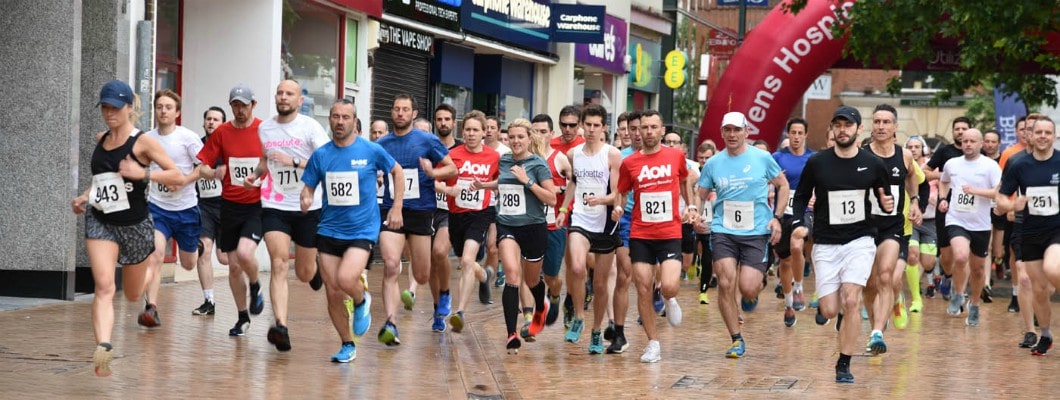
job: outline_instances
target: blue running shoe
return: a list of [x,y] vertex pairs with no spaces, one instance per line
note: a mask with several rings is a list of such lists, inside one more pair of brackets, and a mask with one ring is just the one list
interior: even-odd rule
[[570,329],[566,332],[565,337],[566,342],[575,343],[579,341],[581,332],[582,332],[584,325],[584,320],[580,318],[573,318]]
[[504,270],[500,268],[500,265],[498,265],[498,271],[495,278],[494,282],[494,286],[497,287],[503,287],[505,283],[505,274]]
[[392,322],[388,320],[381,329],[378,335],[378,340],[382,343],[388,346],[395,346],[400,345],[398,330]]
[[353,317],[351,323],[354,335],[358,337],[362,336],[370,329],[371,323],[371,316],[370,312],[371,300],[371,296],[368,292],[364,292],[364,296],[362,304],[354,307]]
[[604,349],[602,335],[600,331],[592,331],[590,340],[589,349],[589,354],[604,354]]
[[444,319],[444,318],[448,317],[451,312],[451,294],[447,292],[439,294],[438,306],[435,311],[436,316],[439,316]]
[[961,314],[963,303],[963,295],[959,294],[951,296],[946,312],[951,316],[958,316]]
[[734,341],[730,347],[726,352],[726,358],[742,358],[745,353],[745,343],[743,339],[739,339]]
[[339,351],[330,358],[332,362],[344,363],[348,363],[356,358],[356,346],[352,343],[343,343]]
[[653,305],[655,313],[659,313],[663,311],[665,306],[665,303],[661,294],[661,289],[656,287],[653,291]]
[[751,312],[755,310],[758,304],[759,300],[757,294],[754,299],[741,298],[741,307],[744,312]]
[[883,336],[881,332],[874,332],[870,337],[869,346],[869,351],[872,355],[876,355],[883,354],[887,352],[887,346],[884,341]]
[[942,296],[944,300],[950,300],[951,295],[952,283],[952,277],[943,277],[940,285],[938,289],[939,292]]
[[446,328],[446,324],[445,321],[446,317],[439,315],[441,314],[436,314],[433,318],[432,325],[432,332],[441,333],[445,332]]

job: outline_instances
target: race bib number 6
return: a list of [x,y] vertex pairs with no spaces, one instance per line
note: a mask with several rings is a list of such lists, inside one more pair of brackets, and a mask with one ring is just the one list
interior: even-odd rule
[[735,231],[748,231],[754,229],[754,203],[750,201],[735,201],[727,200],[722,203],[723,209],[723,227]]

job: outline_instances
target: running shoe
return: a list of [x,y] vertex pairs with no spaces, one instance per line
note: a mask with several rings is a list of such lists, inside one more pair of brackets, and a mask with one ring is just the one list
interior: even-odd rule
[[618,335],[616,334],[615,338],[611,342],[606,351],[608,355],[609,354],[620,354],[628,349],[629,345],[624,335]]
[[710,304],[709,297],[706,291],[699,293],[698,298],[699,304],[704,304],[702,305],[709,304],[709,302]]
[[451,312],[451,294],[448,292],[444,292],[439,295],[438,305],[435,311],[436,315],[444,318],[448,317]]
[[929,284],[925,289],[925,291],[924,296],[928,298],[934,298],[936,293],[936,287],[938,287],[934,284]]
[[782,287],[782,285],[778,282],[776,286],[775,287],[774,291],[777,299],[784,299],[784,295]]
[[726,358],[741,358],[744,356],[746,349],[745,343],[743,339],[738,339],[733,341],[731,346],[726,352]]
[[233,328],[231,328],[229,332],[230,336],[244,336],[250,325],[250,320],[245,320],[239,319]]
[[887,352],[887,346],[884,340],[881,332],[874,332],[870,337],[868,345],[868,350],[872,355],[876,355],[883,354]]
[[951,296],[952,282],[952,278],[948,277],[943,277],[940,284],[939,288],[939,292],[942,296],[944,300],[950,300]]
[[963,301],[963,295],[959,294],[954,294],[956,295],[951,296],[946,311],[949,315],[955,317],[960,315]]
[[589,354],[603,354],[604,350],[603,339],[600,331],[594,329],[591,333],[589,348]]
[[498,269],[498,270],[497,274],[494,280],[494,286],[497,287],[503,287],[505,282],[505,273],[503,269]]
[[367,275],[368,270],[364,270],[361,274],[360,279],[361,282],[364,290],[367,291],[369,290],[368,286]]
[[518,351],[521,346],[521,342],[518,334],[512,333],[508,338],[506,342],[506,347],[508,354],[518,354]]
[[415,293],[408,290],[402,290],[400,297],[402,302],[405,310],[413,310],[415,302]]
[[339,351],[331,357],[331,362],[344,363],[348,363],[356,358],[356,346],[352,343],[343,343]]
[[491,293],[491,289],[489,285],[493,277],[493,272],[492,268],[486,268],[486,276],[484,280],[479,283],[479,297],[480,303],[485,304],[493,304]]
[[252,288],[250,297],[251,301],[249,307],[249,311],[251,315],[259,315],[263,312],[264,308],[264,298],[260,291],[260,288],[256,291]]
[[323,282],[321,274],[319,267],[318,267],[316,272],[313,277],[309,282],[311,289],[315,291],[319,291],[323,286]]
[[400,345],[399,335],[397,327],[392,322],[388,320],[380,330],[378,336],[378,340],[382,343],[388,346],[395,346]]
[[584,326],[584,320],[580,318],[576,318],[572,321],[570,329],[566,331],[565,337],[565,341],[572,343],[577,343],[579,339]]
[[666,311],[666,317],[670,325],[676,327],[681,325],[683,314],[680,306],[678,302],[676,297],[667,300]]
[[923,305],[922,300],[918,299],[914,299],[910,304],[909,309],[908,311],[912,313],[920,313],[923,309]]
[[535,336],[540,333],[544,326],[547,314],[550,307],[550,301],[546,298],[544,301],[544,305],[543,309],[535,310],[530,324],[529,329],[531,335]]
[[522,338],[524,340],[529,343],[536,341],[536,336],[530,333],[530,321],[526,321],[520,330],[519,334]]
[[354,336],[359,337],[367,333],[370,328],[372,320],[370,312],[371,296],[368,292],[364,292],[364,296],[363,303],[359,306],[354,306],[351,325]]
[[793,306],[794,310],[798,311],[802,311],[806,308],[806,304],[804,298],[803,292],[799,291],[795,291],[793,295]]
[[1018,296],[1014,295],[1012,297],[1007,309],[1009,313],[1016,313],[1020,312],[1020,309],[1018,301]]
[[792,307],[786,307],[783,317],[783,320],[786,327],[793,327],[797,321],[795,311]]
[[1022,342],[1018,344],[1018,347],[1023,348],[1031,348],[1035,346],[1038,341],[1038,335],[1034,332],[1025,332],[1024,338]]
[[352,316],[354,314],[354,310],[355,308],[353,300],[349,296],[345,296],[343,301],[346,308],[348,314]]
[[828,323],[829,319],[824,317],[819,308],[817,311],[815,315],[815,323],[820,326],[822,326]]
[[854,378],[850,370],[849,365],[836,365],[836,383],[854,383]]
[[589,275],[585,282],[585,292],[586,294],[584,302],[583,310],[588,310],[589,307],[594,297],[593,284],[593,278],[592,269],[588,270]]
[[267,335],[267,339],[269,343],[275,345],[277,350],[283,352],[291,350],[291,345],[288,330],[285,326],[280,325],[276,325],[269,328]]
[[657,362],[661,360],[661,352],[660,345],[659,341],[655,340],[650,340],[647,345],[645,350],[640,359],[641,363],[653,363]]
[[981,291],[980,297],[983,302],[988,304],[993,302],[992,293],[992,289],[988,286],[984,286],[982,290]]
[[432,332],[441,333],[445,332],[446,328],[445,320],[447,316],[443,316],[440,314],[435,314],[432,320]]
[[207,299],[203,301],[205,302],[197,308],[192,311],[192,315],[214,315],[216,306],[215,303]]
[[758,304],[759,300],[757,294],[754,299],[741,298],[741,307],[744,312],[751,312],[755,310]]
[[614,324],[613,320],[608,322],[608,325],[603,332],[603,339],[609,341],[613,341],[615,337],[615,331]]
[[816,292],[809,303],[808,307],[812,309],[815,309],[819,307],[819,300],[817,297]]
[[653,307],[656,314],[660,313],[664,311],[665,307],[665,302],[662,296],[660,288],[656,287],[653,291],[652,297],[653,301]]
[[161,323],[157,310],[157,306],[151,304],[147,304],[144,310],[138,317],[137,321],[139,325],[149,328],[158,327]]
[[573,302],[569,293],[565,297],[563,307],[564,329],[569,329],[571,321],[574,317]]
[[683,281],[687,281],[690,279],[686,270],[682,270],[680,274],[680,280]]
[[904,330],[908,326],[909,318],[908,313],[904,305],[904,300],[900,298],[898,302],[894,306],[892,312],[892,320],[896,328],[900,330]]
[[96,348],[93,357],[93,361],[95,374],[99,377],[109,377],[111,374],[112,346],[108,343],[100,343]]
[[979,312],[979,305],[970,305],[968,309],[968,315],[965,321],[966,325],[971,326],[978,326],[980,317]]
[[1041,336],[1036,346],[1031,350],[1031,354],[1037,356],[1042,356],[1046,355],[1052,346],[1052,338],[1049,336]]
[[[545,321],[546,326],[551,326],[557,321],[559,314],[559,308],[554,307],[550,307],[549,311],[546,316],[546,323]],[[559,302],[559,297],[557,296],[553,297],[549,296],[550,302]]]
[[452,327],[453,333],[461,333],[464,326],[463,311],[459,311],[449,316],[449,323]]

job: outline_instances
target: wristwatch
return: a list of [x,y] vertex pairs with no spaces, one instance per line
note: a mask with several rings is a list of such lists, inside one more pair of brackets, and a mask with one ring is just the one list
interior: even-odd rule
[[527,189],[530,189],[534,184],[535,182],[531,180],[530,180],[523,186]]
[[297,157],[294,157],[293,160],[293,165],[295,168],[299,168],[301,163],[301,159]]

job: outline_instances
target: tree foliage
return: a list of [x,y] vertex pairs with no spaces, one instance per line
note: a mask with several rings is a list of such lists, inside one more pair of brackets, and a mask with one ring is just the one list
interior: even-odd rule
[[[849,35],[845,53],[866,65],[879,65],[886,69],[904,69],[916,60],[931,60],[936,56],[935,49],[941,44],[955,44],[960,48],[959,71],[943,83],[942,98],[961,93],[986,81],[1004,84],[1006,89],[1017,92],[1029,105],[1040,104],[1056,105],[1058,96],[1053,81],[1039,71],[1060,71],[1060,49],[1056,42],[1047,50],[1050,34],[1055,42],[1059,37],[1054,35],[1060,30],[1060,4],[1055,0],[860,0],[851,8],[851,24],[833,28]],[[787,10],[795,13],[804,8],[808,1],[827,1],[839,3],[843,0],[791,0]],[[893,83],[889,88],[901,87]]]

